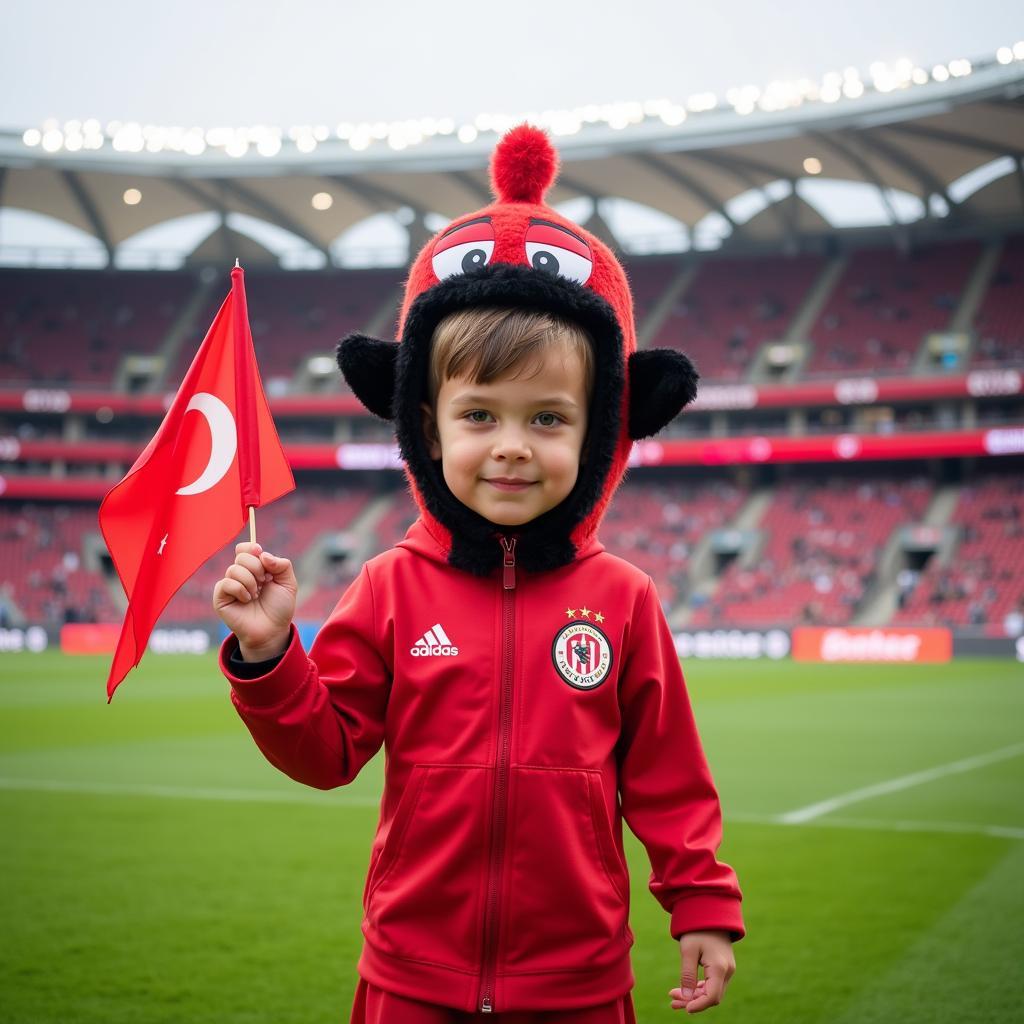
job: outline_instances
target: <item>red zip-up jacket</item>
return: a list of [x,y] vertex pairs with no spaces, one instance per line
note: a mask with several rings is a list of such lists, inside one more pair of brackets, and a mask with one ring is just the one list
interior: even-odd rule
[[467,1011],[558,1010],[609,1001],[631,990],[629,885],[622,838],[622,818],[645,847],[652,865],[649,888],[671,917],[672,937],[694,930],[724,929],[741,938],[740,891],[733,870],[715,858],[722,832],[718,797],[701,747],[674,644],[652,579],[590,537],[569,563],[542,573],[517,570],[517,537],[500,535],[502,567],[486,576],[451,567],[445,537],[428,518],[420,518],[396,547],[367,562],[321,630],[307,656],[293,627],[286,652],[270,671],[256,679],[243,679],[230,668],[238,643],[231,635],[221,649],[221,669],[232,684],[232,701],[267,759],[302,784],[327,789],[349,783],[384,743],[385,788],[365,886],[361,976],[385,990]]

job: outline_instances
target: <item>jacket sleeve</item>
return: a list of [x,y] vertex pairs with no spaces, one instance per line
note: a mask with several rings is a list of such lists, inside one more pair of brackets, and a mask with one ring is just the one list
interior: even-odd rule
[[293,624],[285,652],[266,674],[249,679],[233,673],[230,664],[238,639],[230,634],[221,646],[219,665],[231,685],[231,700],[264,755],[277,768],[297,781],[324,790],[349,783],[381,747],[392,677],[377,641],[372,590],[368,570],[364,566],[316,637],[309,656],[305,653]]
[[740,907],[741,892],[733,869],[715,858],[721,839],[721,812],[718,797],[700,741],[671,631],[662,611],[653,582],[648,580],[647,590],[631,628],[620,683],[622,730],[618,749],[622,813],[628,825],[646,849],[652,868],[649,884],[652,894],[671,916],[670,930],[674,939],[691,930],[727,929],[735,942],[745,933]]

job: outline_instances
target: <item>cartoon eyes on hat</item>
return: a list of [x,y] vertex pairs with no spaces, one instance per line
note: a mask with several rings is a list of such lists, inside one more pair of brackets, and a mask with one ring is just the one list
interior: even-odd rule
[[528,262],[536,270],[565,278],[584,284],[592,274],[593,262],[590,247],[583,239],[571,232],[549,222],[534,221],[526,233],[525,245]]
[[[571,231],[550,221],[534,219],[527,230],[525,244],[527,261],[533,269],[583,284],[589,279],[593,269],[593,260],[590,247],[583,238]],[[432,267],[437,278],[441,280],[488,265],[493,257],[495,245],[495,232],[489,217],[483,217],[465,223],[451,229],[438,240],[432,254]]]
[[466,272],[487,265],[493,256],[495,241],[494,229],[489,220],[475,220],[455,228],[443,236],[436,244],[432,256],[433,271],[439,280]]

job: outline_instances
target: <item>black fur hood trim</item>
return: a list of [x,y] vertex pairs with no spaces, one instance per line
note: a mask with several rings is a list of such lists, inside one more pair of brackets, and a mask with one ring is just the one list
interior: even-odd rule
[[[392,403],[398,443],[403,457],[431,514],[451,532],[450,564],[477,575],[487,575],[502,564],[502,551],[498,539],[502,534],[520,537],[516,550],[517,564],[531,572],[546,571],[572,562],[576,554],[571,532],[587,517],[604,491],[622,428],[621,406],[625,377],[622,333],[611,306],[599,294],[573,281],[536,272],[532,267],[497,264],[445,279],[416,298],[410,308],[395,360],[395,383]],[[485,305],[537,309],[558,314],[581,325],[594,341],[594,384],[584,445],[585,455],[575,487],[564,501],[536,519],[521,526],[502,529],[456,500],[444,480],[440,460],[431,460],[423,432],[420,403],[428,400],[429,347],[434,329],[442,317],[461,308]]]

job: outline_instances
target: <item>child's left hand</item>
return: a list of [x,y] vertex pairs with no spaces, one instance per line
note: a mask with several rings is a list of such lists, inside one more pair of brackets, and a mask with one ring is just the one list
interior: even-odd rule
[[[686,933],[680,937],[681,967],[681,986],[670,991],[672,1009],[686,1009],[687,1013],[697,1013],[720,1003],[728,983],[735,971],[735,961],[728,931],[711,930]],[[704,978],[698,982],[697,973],[698,963],[704,967]]]

